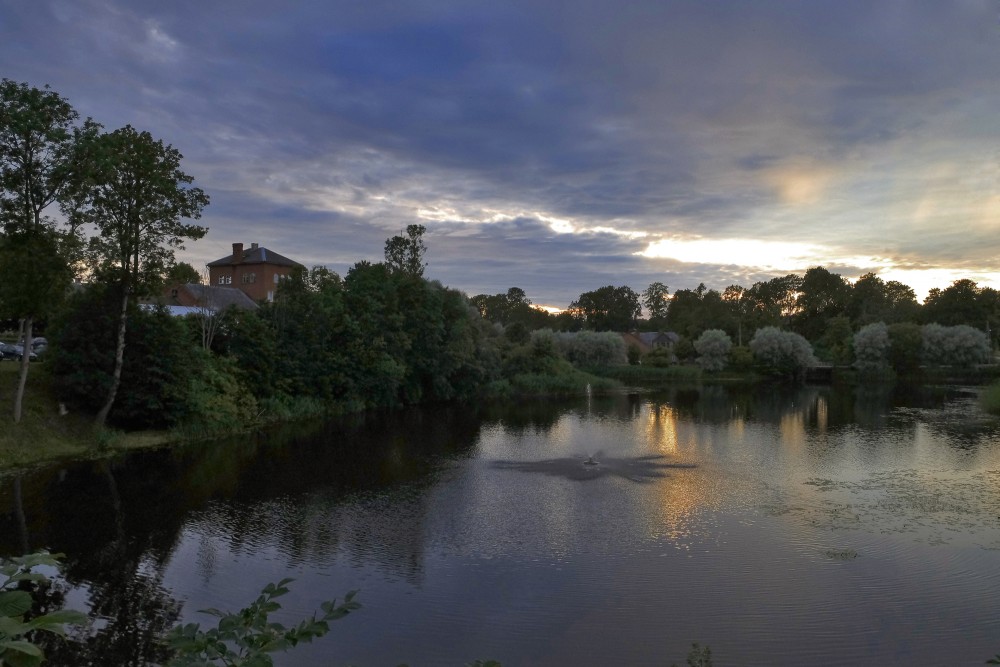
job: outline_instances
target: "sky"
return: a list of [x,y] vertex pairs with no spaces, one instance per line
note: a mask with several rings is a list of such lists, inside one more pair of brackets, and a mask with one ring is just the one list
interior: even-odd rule
[[110,131],[128,123],[172,145],[184,155],[183,168],[212,199],[200,222],[210,231],[177,255],[197,267],[231,253],[232,242],[257,243],[309,266],[324,265],[342,275],[358,260],[381,261],[385,240],[415,223],[426,226],[428,277],[472,295],[521,287],[535,304],[565,307],[582,293],[613,283],[641,291],[654,280],[676,289],[745,285],[821,265],[852,280],[868,272],[913,286],[918,298],[961,277],[1000,289],[1000,0],[687,0],[322,1],[200,0],[0,0],[0,76],[55,90]]

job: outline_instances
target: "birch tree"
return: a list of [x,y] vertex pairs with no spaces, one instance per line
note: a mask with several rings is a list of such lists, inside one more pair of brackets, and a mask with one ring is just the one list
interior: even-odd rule
[[0,220],[4,228],[0,243],[0,297],[5,311],[21,320],[21,333],[24,349],[13,409],[14,422],[20,422],[23,396],[28,376],[30,350],[34,319],[47,313],[62,296],[71,277],[67,248],[74,245],[75,227],[63,231],[45,212],[53,206],[67,203],[73,176],[79,166],[77,149],[82,139],[96,133],[98,126],[89,119],[80,124],[78,114],[66,100],[51,90],[3,79],[0,83]]
[[114,367],[109,393],[95,420],[96,428],[103,427],[113,406],[120,382],[124,353],[129,300],[148,294],[166,268],[172,264],[175,250],[182,249],[184,240],[202,238],[208,229],[184,221],[199,218],[209,199],[200,188],[190,186],[194,179],[180,169],[182,155],[175,149],[150,135],[128,126],[95,138],[92,152],[93,158],[89,179],[83,186],[86,220],[96,227],[97,233],[90,241],[90,249],[101,277],[119,287],[121,302]]

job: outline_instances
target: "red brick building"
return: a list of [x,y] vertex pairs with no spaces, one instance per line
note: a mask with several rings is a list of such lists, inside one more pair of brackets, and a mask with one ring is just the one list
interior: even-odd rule
[[214,286],[238,288],[256,302],[273,301],[278,282],[290,275],[293,269],[303,266],[284,256],[252,243],[250,248],[245,250],[242,243],[233,243],[233,254],[208,263],[210,284]]

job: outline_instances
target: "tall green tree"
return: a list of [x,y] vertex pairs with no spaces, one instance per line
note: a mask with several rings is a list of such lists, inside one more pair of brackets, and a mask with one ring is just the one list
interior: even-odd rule
[[427,229],[422,225],[412,224],[407,226],[405,236],[401,235],[394,236],[386,241],[384,251],[385,263],[391,272],[401,272],[416,277],[421,277],[426,267],[424,260],[424,254],[427,248],[422,238]]
[[[62,297],[70,278],[66,248],[72,246],[73,233],[60,232],[55,222],[44,213],[51,207],[68,201],[73,174],[78,167],[77,150],[81,137],[96,132],[97,126],[89,119],[79,124],[79,115],[66,100],[46,87],[42,89],[4,79],[0,83],[0,220],[3,226],[4,237],[0,253],[0,303],[7,312],[22,321],[21,334],[26,349],[30,347],[35,319],[47,313]],[[28,376],[29,362],[27,352],[22,359],[13,412],[14,422],[20,421],[23,395]]]
[[114,403],[120,382],[126,336],[128,307],[130,300],[146,295],[172,263],[175,249],[182,249],[184,240],[202,238],[207,229],[184,221],[198,218],[210,199],[200,188],[190,186],[194,178],[181,171],[181,152],[146,133],[127,126],[116,131],[95,137],[90,148],[92,157],[88,177],[80,184],[85,210],[80,214],[99,231],[91,240],[90,250],[97,263],[101,279],[117,284],[121,291],[121,299],[114,369],[107,397],[95,420],[98,428],[103,426]]
[[656,281],[650,284],[642,293],[642,302],[649,316],[649,325],[652,330],[660,330],[666,326],[668,309],[670,305],[669,292],[668,286],[661,282]]
[[579,298],[570,305],[570,310],[574,311],[588,329],[599,331],[624,331],[634,328],[637,319],[641,313],[640,296],[627,286],[616,287],[609,285],[593,291],[582,293]]
[[817,266],[806,271],[799,286],[796,298],[796,311],[792,322],[796,331],[812,341],[817,340],[824,332],[829,321],[845,312],[849,304],[851,293],[851,285],[838,274],[833,273],[822,267]]

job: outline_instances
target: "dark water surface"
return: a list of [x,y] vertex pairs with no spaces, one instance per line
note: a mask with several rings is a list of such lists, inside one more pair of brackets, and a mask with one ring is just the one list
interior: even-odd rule
[[208,622],[198,608],[242,608],[270,580],[295,577],[281,618],[295,621],[350,589],[360,589],[361,610],[334,624],[327,638],[278,658],[279,665],[461,665],[475,659],[495,658],[507,665],[681,665],[692,641],[710,645],[717,665],[978,665],[1000,651],[1000,423],[978,412],[973,390],[955,388],[912,391],[711,387],[500,407],[437,407],[271,431],[235,441],[139,454],[111,462],[59,466],[0,480],[0,553],[42,548],[66,553],[66,582],[50,591],[51,602],[91,611],[95,622],[85,643],[51,650],[54,665],[138,665],[157,661],[156,636],[178,620]]

